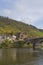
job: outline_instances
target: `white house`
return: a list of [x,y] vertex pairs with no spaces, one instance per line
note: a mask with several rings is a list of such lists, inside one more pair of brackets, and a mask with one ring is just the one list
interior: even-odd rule
[[16,40],[16,36],[14,35],[10,36],[7,36],[6,39],[11,40]]

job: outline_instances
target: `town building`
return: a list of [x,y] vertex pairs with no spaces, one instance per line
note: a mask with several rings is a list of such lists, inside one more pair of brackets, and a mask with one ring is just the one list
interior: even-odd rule
[[18,40],[25,40],[23,39],[27,38],[27,34],[23,32],[19,32],[16,36]]

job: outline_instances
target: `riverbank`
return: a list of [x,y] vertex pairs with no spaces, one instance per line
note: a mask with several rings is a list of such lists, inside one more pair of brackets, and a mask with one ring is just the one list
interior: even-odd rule
[[28,45],[24,42],[26,41],[21,40],[23,41],[18,41],[10,40],[10,41],[6,39],[7,40],[5,40],[1,43],[0,44],[0,48],[32,48],[32,45],[30,44]]

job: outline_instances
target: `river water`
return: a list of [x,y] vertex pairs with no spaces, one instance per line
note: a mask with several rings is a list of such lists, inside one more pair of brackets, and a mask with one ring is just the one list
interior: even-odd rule
[[11,48],[13,49],[9,48],[11,49],[0,49],[0,65],[43,65],[43,50],[35,50],[24,48]]

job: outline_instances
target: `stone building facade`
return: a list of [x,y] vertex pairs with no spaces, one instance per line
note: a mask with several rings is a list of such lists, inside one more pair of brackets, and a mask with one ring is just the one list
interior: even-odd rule
[[27,38],[27,34],[23,32],[19,32],[16,37],[17,37],[18,40],[25,40],[23,39]]

